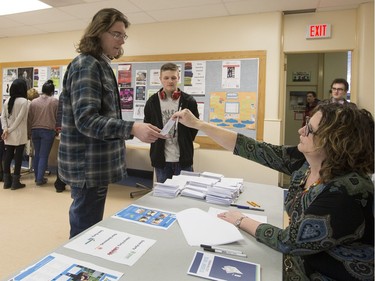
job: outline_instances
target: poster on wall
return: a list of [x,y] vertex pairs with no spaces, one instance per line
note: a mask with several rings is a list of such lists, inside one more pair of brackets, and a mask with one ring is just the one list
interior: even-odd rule
[[60,78],[61,80],[60,72],[60,66],[52,66],[51,69],[50,78],[53,82],[55,86],[55,88],[60,88]]
[[118,83],[120,87],[131,87],[132,75],[131,71],[132,69],[132,65],[130,64],[122,64],[118,65]]
[[132,111],[133,109],[134,93],[133,88],[127,88],[121,87],[119,92],[120,94],[120,98],[121,110],[124,111]]
[[184,75],[184,91],[188,93],[193,96],[204,96],[205,94],[205,90],[206,84],[205,86],[206,72],[206,62],[202,61],[193,61],[189,62],[185,62]]
[[222,82],[221,84],[223,89],[230,88],[236,88],[236,89],[240,88],[241,67],[241,61],[223,61],[222,64]]
[[33,78],[33,67],[28,67],[26,68],[18,68],[18,78],[24,79],[25,80],[27,85],[27,89],[31,89],[33,86],[33,81],[32,76]]
[[3,90],[2,88],[3,97],[8,96],[9,96],[9,93],[10,87],[12,83],[18,76],[17,68],[4,68],[3,71]]
[[47,67],[36,67],[34,68],[34,72],[33,79],[34,77],[33,87],[37,89],[38,93],[42,93],[42,88],[43,84],[47,81],[47,77],[48,69]]
[[228,128],[242,128],[246,129],[255,130],[256,124],[256,92],[212,92],[210,95],[210,107],[209,122],[216,125],[216,126]]

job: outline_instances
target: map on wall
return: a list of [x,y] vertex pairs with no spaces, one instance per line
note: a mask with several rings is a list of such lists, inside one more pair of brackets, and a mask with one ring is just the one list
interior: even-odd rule
[[221,127],[232,128],[242,128],[246,129],[255,130],[256,128],[256,118],[257,114],[256,103],[256,96],[257,96],[255,92],[214,92],[210,94],[210,105],[209,122],[216,125]]

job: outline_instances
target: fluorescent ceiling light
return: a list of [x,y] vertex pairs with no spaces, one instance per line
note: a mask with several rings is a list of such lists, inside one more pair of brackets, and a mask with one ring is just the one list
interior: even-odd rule
[[2,4],[0,8],[0,15],[6,15],[19,13],[32,11],[44,9],[51,8],[51,6],[37,0],[10,0],[12,1],[7,1],[7,4]]

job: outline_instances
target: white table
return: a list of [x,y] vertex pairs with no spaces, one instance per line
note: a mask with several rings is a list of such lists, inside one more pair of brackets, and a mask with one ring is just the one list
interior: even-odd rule
[[[135,281],[147,281],[151,280],[160,281],[169,281],[200,280],[196,277],[186,274],[196,250],[202,250],[201,248],[189,246],[177,222],[167,230],[156,229],[134,223],[112,218],[108,218],[97,224],[105,227],[156,240],[157,242],[132,266],[123,265],[92,256],[80,253],[60,246],[55,252],[71,257],[93,263],[111,269],[125,273],[120,280]],[[254,237],[244,233],[244,240],[230,245],[231,249],[238,249],[247,254],[247,258],[233,257],[234,258],[260,264],[261,268],[261,281],[282,281],[282,254],[256,241]],[[245,183],[245,191],[241,195],[237,203],[245,205],[247,200],[258,202],[266,212],[244,210],[248,213],[267,216],[269,223],[283,227],[283,191],[280,187],[253,183]],[[152,208],[175,212],[194,207],[207,211],[211,207],[227,209],[223,206],[210,204],[201,200],[183,197],[179,197],[171,199],[155,197],[150,193],[132,203]]]

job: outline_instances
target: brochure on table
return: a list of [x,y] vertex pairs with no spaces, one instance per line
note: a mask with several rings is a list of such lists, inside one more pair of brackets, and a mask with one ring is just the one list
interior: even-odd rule
[[260,281],[260,265],[244,261],[239,260],[204,252],[196,251],[195,255],[191,264],[188,271],[188,274],[212,280],[223,281],[239,281],[243,280],[250,281]]
[[10,281],[46,280],[102,280],[111,281],[118,280],[122,277],[123,273],[98,266],[94,264],[75,259],[56,253],[52,253],[35,264],[26,269],[19,274],[9,280]]
[[120,219],[148,226],[164,229],[168,229],[176,220],[175,214],[173,213],[157,209],[151,209],[147,207],[132,204],[113,215],[112,218]]
[[107,260],[131,266],[157,241],[150,239],[114,230],[99,226],[95,226],[65,245],[64,247],[84,253],[99,257]]

